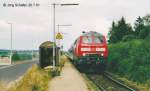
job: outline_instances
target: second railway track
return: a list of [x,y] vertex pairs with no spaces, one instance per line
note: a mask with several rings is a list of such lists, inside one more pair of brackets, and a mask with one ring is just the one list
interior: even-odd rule
[[112,78],[111,75],[107,74],[109,73],[105,73],[103,74],[86,74],[87,77],[91,80],[92,80],[94,84],[98,87],[100,87],[98,88],[102,91],[137,91],[135,90],[132,88],[131,88],[128,86]]

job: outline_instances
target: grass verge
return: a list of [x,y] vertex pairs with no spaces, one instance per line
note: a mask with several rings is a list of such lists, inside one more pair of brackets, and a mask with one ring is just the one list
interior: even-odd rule
[[130,80],[129,80],[125,77],[121,77],[112,73],[110,74],[118,80],[129,86],[133,88],[137,91],[150,91],[150,85],[142,83],[134,82]]
[[150,91],[150,86],[147,84],[142,83],[144,84],[140,84],[136,82],[131,81],[126,78],[122,77],[123,78],[117,78],[122,81],[129,86],[133,87],[134,88],[138,90],[136,91]]
[[2,91],[6,91],[6,84],[3,83],[5,82],[0,81],[0,90]]
[[56,67],[56,70],[54,71],[51,69],[45,70],[38,67],[37,65],[33,65],[25,74],[21,79],[17,81],[12,83],[8,88],[7,85],[4,84],[4,82],[0,82],[0,90],[3,91],[48,91],[48,84],[49,82],[53,77],[58,75],[58,72],[59,74],[61,70],[64,65],[65,61],[66,59],[67,61],[67,57],[65,56],[61,56],[61,59],[59,67]]
[[39,68],[38,67],[37,65],[33,65],[22,78],[21,80],[15,83],[9,88],[8,89],[7,91],[47,91],[48,87],[48,83],[49,81],[52,77],[51,72],[45,71]]

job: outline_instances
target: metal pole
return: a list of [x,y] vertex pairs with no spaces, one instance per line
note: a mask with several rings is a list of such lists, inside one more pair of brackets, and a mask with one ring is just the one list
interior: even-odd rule
[[[58,52],[59,54],[59,61],[60,63],[60,58],[61,54],[60,51],[61,53],[61,46],[60,39],[58,39],[58,44],[59,48],[60,48]],[[57,27],[58,26],[58,33],[60,33],[60,28],[59,27],[62,26],[73,26],[71,24],[65,25],[59,25],[58,23]]]
[[32,49],[32,61],[34,57],[34,49]]
[[54,23],[53,28],[54,32],[53,30],[54,38],[53,51],[53,70],[55,70],[55,59],[56,55],[55,52],[56,54],[55,49],[56,44],[55,46],[56,43],[56,39],[55,28],[55,6],[58,5],[64,6],[67,5],[80,5],[78,4],[58,4],[54,3],[52,4],[53,6],[53,25]]
[[12,35],[13,37],[12,32],[12,22],[11,25],[11,61],[10,65],[12,62],[12,57],[13,53],[12,42]]
[[[58,39],[58,47],[60,47],[60,39]],[[59,27],[60,25],[58,23],[58,33],[61,33],[59,31]]]
[[[60,49],[58,50],[58,56],[59,54],[58,58],[59,63],[60,61]],[[60,48],[60,39],[58,39],[58,47]],[[58,26],[58,33],[60,33],[59,30],[59,23]]]
[[53,34],[54,38],[53,51],[53,71],[55,68],[55,45],[56,41],[55,36],[56,38],[55,29],[55,6],[56,4],[54,2],[53,7],[53,15],[54,13],[53,18],[53,31],[54,29]]
[[[58,39],[58,48],[60,45],[60,39]],[[58,23],[57,27],[58,25],[58,33],[61,33],[59,31],[59,27],[60,25]]]
[[12,57],[13,53],[12,49],[13,51],[12,42],[12,35],[13,37],[12,30],[12,23],[7,23],[10,24],[10,30],[11,28],[10,33],[10,42],[11,40],[10,47],[10,64],[12,64]]

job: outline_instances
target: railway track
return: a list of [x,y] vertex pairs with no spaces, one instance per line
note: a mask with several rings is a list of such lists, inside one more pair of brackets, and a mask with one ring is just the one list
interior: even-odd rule
[[104,74],[86,74],[87,77],[92,81],[93,81],[94,84],[102,91],[137,91],[132,88],[116,80],[112,78],[110,74],[105,72]]

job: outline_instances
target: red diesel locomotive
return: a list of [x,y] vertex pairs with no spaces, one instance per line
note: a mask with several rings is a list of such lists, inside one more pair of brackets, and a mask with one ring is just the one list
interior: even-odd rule
[[92,31],[89,32],[84,32],[81,36],[76,39],[74,43],[69,50],[69,52],[70,52],[72,56],[73,62],[75,65],[79,65],[80,67],[84,67],[86,64],[86,67],[91,68],[92,66],[95,67],[101,67],[102,70],[105,66],[106,60],[107,62],[108,51],[107,44],[105,36],[102,35],[102,34]]

